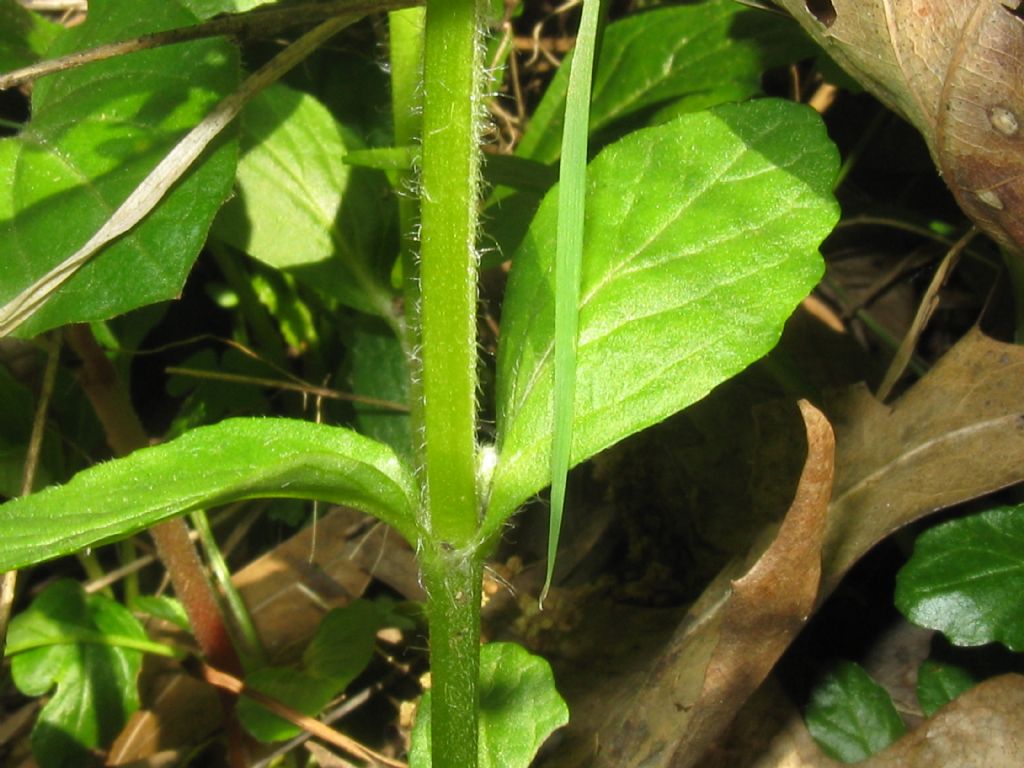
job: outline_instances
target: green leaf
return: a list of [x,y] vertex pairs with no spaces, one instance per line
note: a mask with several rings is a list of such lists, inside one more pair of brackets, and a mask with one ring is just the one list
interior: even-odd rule
[[[382,624],[383,614],[376,604],[358,599],[343,608],[333,610],[324,616],[298,667],[266,667],[246,676],[247,685],[311,716],[315,715],[364,671],[372,658],[376,635]],[[238,705],[238,715],[244,726],[257,738],[266,742],[293,738],[301,729],[274,715],[251,699],[241,698]]]
[[273,267],[290,270],[320,290],[357,309],[377,315],[392,314],[389,273],[390,265],[376,260],[382,221],[386,219],[381,203],[381,189],[372,182],[382,176],[344,164],[348,145],[358,144],[314,97],[277,84],[255,98],[243,113],[242,134],[243,155],[238,168],[238,196],[227,204],[215,227],[215,236]]
[[[33,92],[32,119],[20,135],[0,142],[0,242],[5,243],[4,268],[0,273],[0,303],[5,303],[83,245],[184,134],[237,82],[237,54],[227,41],[211,39],[134,53],[67,71],[38,81]],[[28,336],[65,323],[105,319],[142,305],[176,297],[204,241],[213,216],[230,191],[236,164],[235,142],[222,138],[144,221],[87,262],[17,333]],[[142,14],[132,0],[95,0],[86,23],[64,33],[48,53],[54,55],[197,21],[181,0],[154,3]]]
[[926,659],[919,667],[916,690],[919,703],[924,714],[929,717],[943,706],[974,686],[977,682],[968,671],[959,667]]
[[179,600],[165,595],[135,595],[130,602],[130,607],[133,612],[145,614],[167,621],[186,631],[191,631],[191,625],[187,613]]
[[880,751],[903,735],[905,727],[888,694],[858,665],[851,662],[843,662],[821,682],[813,692],[806,711],[806,723],[811,734],[828,755],[843,762],[850,763],[861,761]]
[[30,64],[39,59],[61,30],[60,26],[20,6],[16,0],[0,0],[0,72],[7,72]]
[[[810,46],[795,24],[759,11],[745,8],[734,0],[711,0],[701,3],[663,8],[633,15],[607,26],[594,79],[590,127],[592,133],[600,132],[624,117],[672,100],[691,99],[691,110],[760,93],[760,78],[766,68],[798,60]],[[520,155],[549,164],[558,157],[571,57],[567,55],[531,119],[530,126],[516,152]]]
[[[11,662],[12,678],[21,692],[30,696],[43,696],[56,684],[56,690],[41,711],[31,736],[33,753],[42,768],[75,767],[90,764],[90,750],[108,746],[139,705],[136,683],[142,660],[141,651],[101,642],[103,638],[128,638],[145,641],[146,636],[140,625],[126,608],[100,595],[87,596],[78,583],[65,580],[52,583],[36,598],[28,609],[12,620],[8,637],[8,653],[20,647],[39,646],[13,655]],[[91,643],[82,637],[95,638]]]
[[[568,708],[556,689],[553,675],[547,661],[512,643],[490,643],[481,648],[480,669],[479,768],[527,768],[542,745],[551,733],[568,722],[569,716]],[[409,760],[411,768],[427,768],[431,765],[430,746],[431,736],[430,691],[424,694],[418,707]]]
[[[778,340],[784,321],[822,275],[822,262],[816,248],[833,226],[839,211],[830,191],[838,158],[815,113],[789,102],[767,101],[728,105],[634,133],[601,153],[589,167],[573,449],[574,464],[699,400],[713,388],[769,351]],[[503,308],[502,336],[498,360],[498,462],[493,481],[485,533],[492,534],[516,507],[547,484],[551,423],[555,190],[544,201],[516,257]]]
[[234,419],[194,430],[177,439],[83,471],[64,486],[55,487],[0,505],[0,570],[18,568],[123,537],[184,512],[258,497],[315,499],[358,508],[390,524],[411,541],[416,541],[414,512],[417,495],[411,473],[389,448],[349,430],[296,420],[268,419]]
[[[406,356],[393,332],[382,322],[373,318],[357,318],[353,324],[353,337],[349,345],[351,370],[349,376],[353,393],[358,396],[386,401],[405,406],[409,400],[409,371]],[[357,426],[360,432],[389,445],[404,459],[411,462],[413,457],[413,437],[409,413],[387,408],[373,403],[356,401],[354,405]]]
[[199,18],[204,19],[223,13],[240,13],[254,9],[262,5],[267,5],[278,2],[280,0],[188,0],[189,5]]
[[941,631],[956,645],[975,646],[998,641],[1015,651],[1024,650],[1024,612],[1021,605],[1024,592],[1024,505],[1014,507],[1001,507],[939,525],[918,537],[912,557],[897,576],[895,602],[900,611],[915,624]]

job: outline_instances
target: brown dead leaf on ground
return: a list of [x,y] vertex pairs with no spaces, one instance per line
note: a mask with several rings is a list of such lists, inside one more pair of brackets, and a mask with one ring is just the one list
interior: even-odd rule
[[[823,545],[820,605],[854,563],[875,544],[899,528],[923,516],[984,495],[1024,479],[1024,377],[1024,347],[997,342],[976,331],[965,337],[923,378],[892,406],[880,403],[860,384],[829,397],[826,409],[836,433],[836,478]],[[729,580],[743,571],[735,561],[690,610],[667,647],[650,640],[644,647],[649,659],[647,672],[636,671],[641,665],[624,646],[619,657],[605,656],[597,675],[607,679],[573,682],[565,692],[575,713],[568,746],[578,748],[597,732],[605,746],[614,738],[617,752],[602,765],[640,765],[637,755],[670,750],[672,738],[680,752],[679,763],[664,762],[668,757],[653,759],[650,765],[689,765],[700,758],[698,745],[714,738],[700,732],[724,728],[743,703],[743,680],[729,681],[727,670],[711,674],[711,658],[719,644]],[[699,717],[694,705],[705,686],[705,679],[729,694]],[[644,616],[670,618],[670,612],[633,608],[617,617],[615,627],[643,626]],[[748,627],[753,647],[772,639],[758,627]],[[629,702],[639,686],[638,701],[619,705],[609,721],[607,702]],[[685,654],[680,650],[679,637],[687,639]],[[603,702],[602,719],[594,715]],[[679,739],[688,739],[685,749]]]
[[964,212],[999,243],[1019,253],[1024,250],[1024,146],[1021,142],[1024,119],[1024,95],[1020,88],[1020,63],[1024,58],[1024,20],[1019,0],[778,0],[849,74],[893,110],[901,114],[922,133],[942,174]]
[[880,403],[863,386],[853,387],[829,399],[825,409],[837,433],[836,478],[824,551],[821,600],[828,596],[852,565],[877,543],[900,528],[928,514],[983,496],[1024,480],[1024,347],[996,342],[975,329],[940,359],[934,368],[891,406]]
[[820,551],[832,482],[834,442],[832,431],[823,415],[807,403],[801,403],[808,439],[808,455],[793,504],[772,542],[745,575],[734,581],[726,571],[716,579],[688,614],[648,673],[624,717],[616,711],[595,764],[601,766],[692,766],[713,738],[730,723],[739,705],[758,687],[808,617],[817,594],[820,571]]
[[[248,607],[268,657],[279,664],[296,659],[328,610],[345,605],[362,596],[372,578],[378,579],[409,599],[423,600],[413,552],[400,536],[376,521],[354,510],[338,509],[318,520],[315,532],[310,526],[239,571],[233,579]],[[144,700],[146,708],[135,713],[112,746],[107,765],[122,765],[149,757],[158,752],[193,744],[220,727],[220,707],[214,690],[166,660],[156,660]]]
[[860,764],[865,768],[960,768],[1018,768],[1024,761],[1024,675],[1007,674],[982,682],[948,704],[917,728],[877,755]]
[[[982,682],[948,704],[879,754],[857,764],[863,768],[1016,768],[1024,764],[1024,675],[1008,674]],[[803,717],[774,680],[770,680],[741,712],[722,745],[702,761],[702,768],[838,768],[844,764],[829,758],[816,744],[805,726]]]

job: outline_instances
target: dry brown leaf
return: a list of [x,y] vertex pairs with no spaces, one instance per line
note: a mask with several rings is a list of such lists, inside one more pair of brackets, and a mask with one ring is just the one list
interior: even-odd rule
[[902,115],[924,135],[936,164],[964,211],[990,236],[1013,251],[1024,252],[1024,146],[1021,142],[1024,119],[1024,90],[1019,88],[1024,68],[1024,24],[1020,0],[778,0],[842,67],[891,108]]
[[976,768],[1017,768],[1024,765],[1024,675],[1008,674],[981,683],[949,703],[921,725],[877,755],[860,764],[866,768]]
[[[1024,676],[1008,674],[983,682],[961,695],[880,753],[858,764],[862,768],[1016,768],[1024,764]],[[810,736],[802,715],[773,682],[751,700],[751,705],[742,712],[730,734],[740,743],[704,764],[704,768],[837,768],[843,764],[828,758]],[[756,734],[766,720],[773,733]]]
[[975,329],[951,349],[931,371],[890,407],[879,402],[862,386],[852,387],[832,399],[825,408],[837,434],[836,477],[824,552],[821,601],[828,595],[851,566],[877,543],[896,530],[925,515],[964,502],[1024,480],[1024,347],[996,342]]
[[733,581],[726,572],[716,579],[682,622],[656,663],[652,665],[625,718],[616,712],[607,738],[603,738],[597,766],[676,766],[683,768],[694,764],[715,736],[725,729],[747,697],[758,687],[808,617],[817,595],[825,517],[832,485],[834,441],[832,431],[823,415],[807,403],[800,403],[809,441],[807,458],[794,501],[774,540],[743,577]]

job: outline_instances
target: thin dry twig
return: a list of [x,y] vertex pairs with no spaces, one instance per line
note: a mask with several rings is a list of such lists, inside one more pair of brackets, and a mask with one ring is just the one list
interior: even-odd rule
[[[59,336],[48,343],[47,360],[29,441],[27,447],[20,491],[22,496],[29,495],[32,491],[38,467],[49,407],[54,389],[59,360],[61,344]],[[17,570],[4,572],[0,578],[0,656],[5,644],[7,627],[10,619],[17,586]]]
[[409,410],[408,406],[390,401],[347,393],[325,387],[302,383],[295,383],[283,380],[181,367],[171,366],[164,369],[168,375],[179,375],[214,380],[294,391],[319,398],[349,401],[406,414]]
[[243,695],[258,703],[276,715],[307,731],[313,736],[333,745],[362,760],[392,768],[408,768],[407,764],[380,754],[319,721],[245,685],[241,679],[204,664],[200,668],[203,679],[212,685],[237,695]]
[[912,324],[900,344],[881,384],[876,395],[879,400],[885,402],[896,383],[903,374],[913,354],[914,349],[920,336],[938,305],[939,293],[966,247],[980,231],[974,226],[949,249],[936,271],[920,303]]

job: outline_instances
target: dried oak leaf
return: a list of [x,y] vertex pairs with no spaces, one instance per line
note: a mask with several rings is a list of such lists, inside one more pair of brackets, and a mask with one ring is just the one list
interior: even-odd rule
[[974,330],[957,343],[927,374],[891,406],[877,401],[864,386],[855,386],[831,397],[824,407],[837,434],[836,477],[823,556],[821,600],[826,598],[853,564],[873,546],[898,529],[926,515],[984,495],[1024,480],[1024,346],[1000,343]]
[[807,457],[794,500],[776,536],[743,576],[733,579],[728,569],[714,581],[693,607],[649,672],[623,718],[620,711],[615,712],[609,738],[603,739],[596,766],[620,767],[692,766],[712,740],[730,723],[740,705],[759,686],[810,614],[818,591],[822,544],[833,475],[834,436],[823,414],[805,402],[800,402],[808,437]]
[[1011,251],[1024,252],[1024,88],[1024,8],[1020,0],[777,0],[843,68],[883,102],[914,125],[925,138],[935,162],[964,212],[984,231]]

